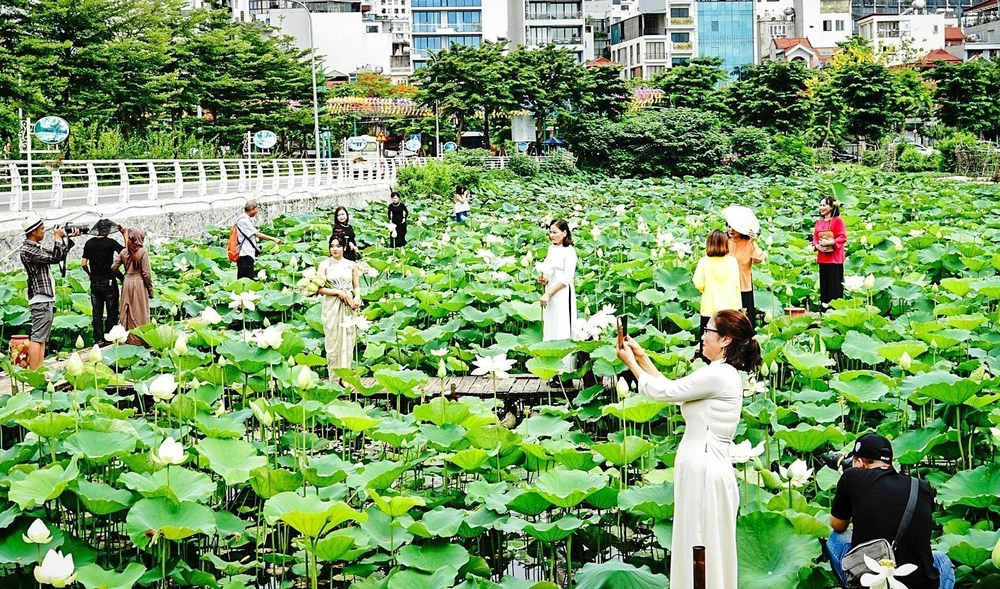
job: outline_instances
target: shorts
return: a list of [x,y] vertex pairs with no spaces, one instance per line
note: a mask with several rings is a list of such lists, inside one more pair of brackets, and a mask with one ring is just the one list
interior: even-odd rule
[[32,330],[29,338],[31,342],[40,343],[46,343],[50,337],[54,315],[54,302],[39,302],[30,304],[31,315],[32,319]]
[[465,222],[466,218],[468,217],[469,213],[468,211],[457,211],[455,214],[457,223],[458,222]]

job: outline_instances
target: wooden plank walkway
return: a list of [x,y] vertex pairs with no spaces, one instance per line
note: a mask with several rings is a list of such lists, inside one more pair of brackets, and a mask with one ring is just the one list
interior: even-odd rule
[[[531,374],[512,374],[509,378],[497,379],[496,384],[496,394],[506,396],[535,396],[546,393],[549,389],[546,382]],[[486,376],[455,376],[445,378],[445,390],[460,395],[467,395],[485,397],[492,397],[494,393],[492,377]],[[428,385],[428,391],[440,391],[440,380],[432,376]],[[362,378],[362,383],[365,388],[378,386],[377,380],[373,377]],[[576,381],[570,381],[563,384],[566,392],[577,392]],[[552,392],[561,392],[562,388],[554,385]]]

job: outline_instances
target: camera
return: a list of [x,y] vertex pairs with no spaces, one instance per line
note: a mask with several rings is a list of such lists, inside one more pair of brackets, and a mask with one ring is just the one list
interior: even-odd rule
[[72,224],[66,224],[62,226],[67,235],[81,234],[88,233],[90,228],[88,226]]
[[[831,469],[838,472],[842,467],[845,459],[845,454],[833,451],[826,454],[822,457],[823,462]],[[849,468],[850,464],[847,465]]]

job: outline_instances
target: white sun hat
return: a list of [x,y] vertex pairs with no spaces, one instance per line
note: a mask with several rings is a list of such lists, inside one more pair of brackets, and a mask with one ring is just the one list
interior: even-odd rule
[[724,209],[722,213],[727,225],[742,235],[759,234],[760,230],[760,223],[752,209],[742,206],[733,205]]
[[44,222],[40,216],[33,212],[32,212],[22,221],[21,225],[23,232],[27,234],[31,232]]

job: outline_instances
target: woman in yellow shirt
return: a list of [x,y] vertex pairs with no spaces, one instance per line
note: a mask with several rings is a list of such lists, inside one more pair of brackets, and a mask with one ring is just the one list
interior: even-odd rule
[[[727,237],[723,231],[715,230],[708,235],[706,242],[706,255],[699,260],[693,278],[694,285],[701,293],[699,342],[711,317],[721,310],[739,310],[742,305],[740,286],[740,269],[738,261],[730,255]],[[701,356],[701,343],[696,356]]]

